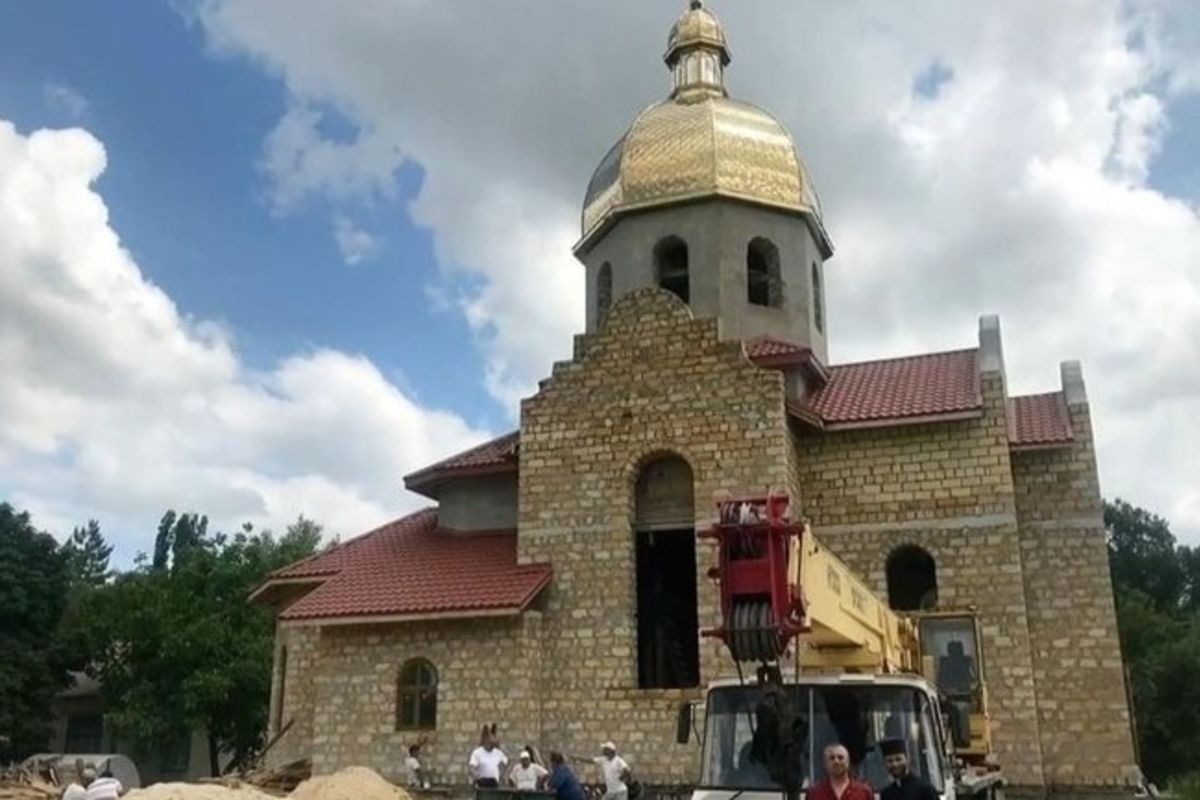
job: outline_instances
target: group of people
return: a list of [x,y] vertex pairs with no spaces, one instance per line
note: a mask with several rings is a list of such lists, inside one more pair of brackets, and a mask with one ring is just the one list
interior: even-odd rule
[[[850,770],[850,757],[848,749],[840,744],[830,744],[823,751],[825,778],[813,785],[808,794],[808,800],[874,800],[875,793],[871,785],[855,778]],[[912,774],[909,768],[906,744],[900,738],[881,741],[879,747],[891,780],[880,793],[881,800],[938,800],[938,794],[932,785],[919,776]]]
[[107,766],[98,773],[95,767],[77,762],[75,779],[64,789],[61,800],[118,800],[125,790],[120,781],[114,777],[111,771]]
[[[593,757],[570,756],[558,751],[550,751],[547,762],[543,763],[536,748],[528,745],[519,752],[516,763],[510,765],[508,757],[500,747],[495,725],[483,727],[479,746],[472,751],[468,759],[468,769],[474,785],[479,788],[511,787],[519,791],[554,791],[557,800],[588,800],[580,780],[567,764],[573,762],[593,764],[600,768],[605,787],[604,800],[630,800],[631,767],[618,753],[615,742],[604,742],[600,748],[600,755]],[[407,764],[412,784],[429,788],[429,776],[420,763],[420,744],[410,748]]]

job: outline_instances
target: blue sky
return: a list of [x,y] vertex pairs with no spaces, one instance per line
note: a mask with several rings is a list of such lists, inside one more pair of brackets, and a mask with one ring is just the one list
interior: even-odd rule
[[[515,425],[518,402],[569,348],[582,323],[582,272],[571,256],[583,190],[596,163],[641,107],[662,97],[668,79],[660,60],[666,30],[682,3],[505,0],[479,15],[476,4],[426,0],[365,0],[350,6],[303,0],[192,0],[125,7],[49,0],[6,6],[0,26],[0,189],[20,187],[20,204],[0,211],[0,494],[33,511],[42,526],[59,533],[97,516],[127,559],[146,546],[163,509],[206,511],[226,529],[246,520],[277,527],[304,512],[345,537],[426,502],[401,491],[401,475]],[[1096,425],[1103,490],[1165,513],[1185,538],[1200,542],[1200,369],[1200,44],[1200,11],[1185,1],[946,6],[713,0],[732,40],[731,92],[772,110],[791,131],[818,184],[837,254],[826,270],[832,361],[840,362],[973,345],[980,314],[1001,314],[1010,389],[1018,393],[1056,389],[1060,361],[1082,359]]]
[[[380,240],[378,255],[358,264],[345,264],[330,230],[327,207],[315,201],[287,214],[274,214],[258,169],[265,139],[288,103],[281,83],[243,61],[211,57],[201,29],[165,3],[145,4],[135,13],[114,14],[111,6],[52,1],[11,6],[8,23],[0,27],[0,112],[22,130],[83,125],[106,144],[109,165],[98,185],[110,209],[113,224],[147,276],[166,290],[185,313],[229,324],[243,357],[252,365],[264,368],[290,353],[318,345],[365,353],[387,376],[424,399],[486,425],[504,425],[507,415],[485,393],[460,391],[474,384],[482,366],[460,316],[435,308],[424,288],[438,281],[429,232],[411,223],[404,206],[419,191],[423,172],[415,162],[400,169],[395,199],[353,204],[344,214]],[[86,109],[76,115],[53,98],[53,87],[65,87],[85,99]]]

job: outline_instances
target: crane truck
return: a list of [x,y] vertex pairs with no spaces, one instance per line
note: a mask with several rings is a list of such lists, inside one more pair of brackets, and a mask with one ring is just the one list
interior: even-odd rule
[[[708,572],[719,588],[721,624],[701,634],[718,639],[729,652],[737,674],[709,685],[700,716],[697,703],[684,703],[680,709],[677,740],[686,744],[694,732],[701,737],[701,772],[692,800],[758,800],[771,795],[797,800],[806,788],[824,775],[822,749],[835,742],[847,747],[855,773],[879,790],[889,781],[878,743],[887,739],[903,739],[912,771],[930,782],[944,800],[969,797],[996,800],[1004,781],[992,754],[986,692],[979,660],[978,624],[972,610],[905,616],[892,610],[812,534],[806,520],[793,521],[787,493],[773,492],[765,496],[719,498],[715,525],[700,535],[716,544],[717,564]],[[696,725],[702,715],[703,733]]]

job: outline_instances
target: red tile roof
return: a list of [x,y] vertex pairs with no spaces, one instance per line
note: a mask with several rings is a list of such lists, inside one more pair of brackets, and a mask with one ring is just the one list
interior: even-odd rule
[[446,475],[468,475],[515,471],[517,466],[519,450],[519,432],[514,431],[455,455],[410,474],[404,478],[405,484],[410,490],[418,491],[435,483]]
[[1013,397],[1008,400],[1009,443],[1015,447],[1043,446],[1071,442],[1074,438],[1064,394],[1060,391],[1041,394]]
[[413,617],[450,614],[468,616],[484,613],[515,613],[525,610],[553,575],[549,564],[518,565],[516,559],[516,531],[472,536],[450,534],[438,529],[436,509],[427,509],[392,522],[330,550],[273,573],[270,580],[314,576],[327,576],[320,585],[287,608],[279,617],[284,621],[385,617]]
[[829,367],[829,382],[808,399],[803,406],[829,424],[901,420],[908,418],[945,415],[976,410],[982,407],[976,349],[961,350]]
[[804,368],[820,385],[828,380],[828,371],[809,347],[767,336],[762,336],[744,342],[745,353],[757,365],[764,368],[777,368],[797,366]]
[[763,359],[784,356],[800,356],[812,352],[810,348],[770,337],[762,336],[745,342],[744,346],[749,358],[756,361]]

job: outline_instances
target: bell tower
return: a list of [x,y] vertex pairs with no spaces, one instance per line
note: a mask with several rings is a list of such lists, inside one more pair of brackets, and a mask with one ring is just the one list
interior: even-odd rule
[[722,339],[749,340],[765,336],[810,348],[823,361],[827,360],[824,264],[833,254],[813,183],[788,131],[768,111],[729,97],[723,78],[731,57],[723,25],[700,0],[693,0],[671,28],[664,59],[672,77],[669,97],[643,111],[601,161],[588,186],[582,214],[582,237],[574,249],[587,275],[587,331],[598,329],[613,301],[637,287],[658,286],[677,295],[699,317],[717,317]]

